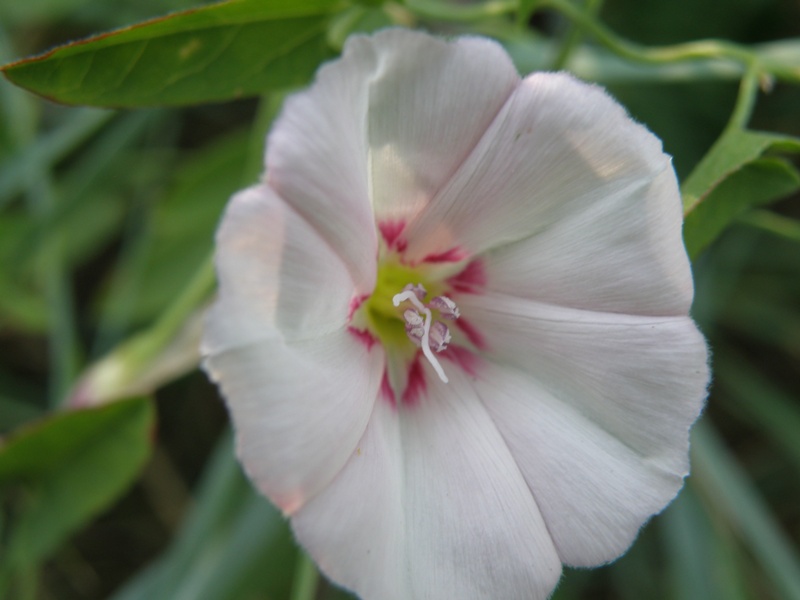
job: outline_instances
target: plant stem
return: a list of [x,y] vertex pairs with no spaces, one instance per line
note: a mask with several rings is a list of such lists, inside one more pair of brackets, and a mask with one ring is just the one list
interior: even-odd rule
[[747,65],[747,69],[741,81],[735,106],[725,130],[737,129],[741,130],[745,129],[754,108],[757,95],[759,88],[760,70],[760,66],[757,61],[751,59]]
[[[560,70],[565,68],[572,53],[578,46],[581,40],[582,36],[580,29],[573,21],[568,31],[562,42],[557,56],[552,65],[552,70]],[[585,12],[593,18],[595,18],[599,11],[602,4],[602,0],[585,0]]]
[[[574,22],[582,29],[589,33],[602,45],[621,57],[634,61],[655,64],[660,64],[708,58],[725,59],[748,66],[759,58],[753,50],[734,43],[718,40],[701,40],[668,46],[654,47],[646,47],[628,41],[618,36],[595,19],[594,15],[574,5],[568,0],[540,0],[538,8],[551,8],[561,13]],[[789,68],[771,61],[762,61],[761,66],[763,70],[782,79],[796,82],[800,81],[800,68]]]
[[319,576],[318,570],[315,565],[305,552],[301,550],[299,553],[292,587],[291,600],[315,600]]
[[434,0],[406,0],[405,4],[409,10],[420,16],[432,19],[455,22],[466,22],[479,21],[489,17],[494,17],[507,14],[512,14],[518,11],[519,5],[518,0],[489,0],[476,5],[456,5]]

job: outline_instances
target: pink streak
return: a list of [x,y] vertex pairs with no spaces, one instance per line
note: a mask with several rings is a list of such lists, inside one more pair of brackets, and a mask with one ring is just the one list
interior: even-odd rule
[[475,259],[467,264],[463,270],[457,274],[449,278],[447,281],[454,290],[464,293],[479,293],[481,289],[487,284],[488,279],[482,259]]
[[472,376],[477,376],[479,362],[479,358],[470,350],[462,346],[454,345],[450,345],[446,351],[441,354],[442,357],[462,368],[467,373]]
[[468,255],[465,251],[458,247],[454,247],[442,252],[428,255],[423,259],[423,263],[459,262],[465,260]]
[[389,249],[395,248],[399,251],[403,251],[408,244],[403,240],[398,239],[406,225],[405,221],[399,220],[386,220],[388,221],[379,222],[378,225],[379,230]]
[[360,306],[369,296],[369,294],[365,294],[358,296],[351,299],[348,312],[348,322],[352,319],[353,315]]
[[468,321],[463,316],[454,322],[457,327],[464,333],[469,341],[477,348],[483,350],[487,350],[487,344],[482,334]]
[[369,352],[376,343],[377,343],[377,339],[369,332],[365,330],[361,330],[354,327],[348,327],[348,332],[352,335],[367,348]]
[[403,405],[411,407],[417,403],[427,387],[421,362],[422,352],[416,353],[416,355],[409,368],[408,376],[406,386],[401,399]]
[[394,408],[396,408],[396,400],[394,392],[389,381],[388,374],[388,369],[385,369],[383,375],[380,388],[380,394],[384,399],[388,401],[390,405]]

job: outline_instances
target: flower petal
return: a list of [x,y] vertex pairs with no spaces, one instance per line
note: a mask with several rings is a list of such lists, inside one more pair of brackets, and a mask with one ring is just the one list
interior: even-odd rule
[[[322,67],[312,88],[289,99],[268,140],[267,175],[270,185],[322,232],[334,247],[351,245],[344,255],[347,264],[356,270],[373,249],[365,244],[357,250],[349,240],[367,238],[374,244],[372,205],[380,224],[398,230],[437,193],[476,144],[520,80],[510,60],[499,45],[486,39],[462,38],[450,43],[413,31],[392,28],[369,37],[355,36],[349,39],[340,59]],[[359,271],[356,280],[360,285],[374,280],[374,274]]]
[[545,600],[559,579],[561,565],[537,507],[506,446],[463,372],[454,370],[449,384],[441,384],[427,364],[428,392],[411,410],[394,411],[388,403],[379,402],[356,452],[330,487],[312,500],[291,519],[296,536],[330,577],[364,597],[385,600],[425,599],[430,600],[472,599]]
[[701,410],[708,380],[707,355],[705,341],[689,317],[647,317],[583,311],[489,293],[462,296],[459,303],[463,312],[481,333],[489,350],[484,356],[492,361],[517,368],[527,374],[560,401],[568,404],[663,470],[684,476],[688,469],[688,430]]
[[550,226],[547,230],[484,255],[484,269],[491,274],[491,290],[553,304],[591,310],[655,316],[687,314],[692,301],[693,285],[689,263],[682,245],[680,202],[676,179],[672,169],[666,169],[644,186],[627,195],[618,195],[575,212]]
[[379,70],[374,74],[369,90],[368,127],[371,195],[378,218],[402,221],[412,217],[429,202],[471,152],[519,82],[519,76],[507,55],[499,45],[486,39],[464,37],[448,42],[416,32],[398,29],[381,33],[372,38],[379,56]]
[[292,514],[330,482],[346,463],[364,432],[377,396],[384,365],[383,351],[378,347],[370,349],[345,331],[338,331],[313,340],[286,342],[276,339],[227,350],[208,357],[203,364],[211,378],[219,384],[228,404],[236,433],[237,452],[245,470],[258,488],[286,514]]
[[[483,370],[476,386],[481,397],[506,441],[534,495],[562,561],[571,566],[595,566],[615,559],[629,547],[640,528],[651,516],[661,511],[680,489],[687,467],[681,472],[664,469],[657,456],[634,450],[568,402],[559,399],[533,379],[514,369],[493,365]],[[675,451],[685,457],[689,448],[685,434],[674,438]]]
[[248,472],[263,492],[289,514],[336,476],[364,432],[377,392],[384,364],[383,350],[365,345],[345,329],[355,286],[343,263],[310,226],[264,185],[239,192],[230,202],[217,236],[217,265],[220,283],[219,298],[208,314],[203,344],[204,367],[221,387],[233,417],[240,457]]
[[660,141],[643,127],[630,119],[623,108],[597,87],[585,84],[564,73],[534,73],[521,82],[468,158],[428,207],[408,228],[408,257],[417,260],[455,246],[477,253],[538,234],[563,219],[590,209],[601,212],[618,206],[620,197],[635,197],[657,175],[669,167],[669,158],[662,153]]
[[701,410],[708,380],[706,343],[689,317],[649,317],[590,312],[538,303],[496,294],[486,294],[461,298],[461,309],[480,330],[491,352],[484,356],[497,363],[515,367],[525,373],[559,401],[565,403],[640,455],[654,468],[683,477],[688,471],[688,432]]
[[258,340],[279,337],[294,339],[320,335],[343,328],[347,321],[350,303],[356,293],[355,285],[342,261],[305,221],[279,198],[269,187],[262,185],[249,188],[235,195],[229,204],[217,234],[217,252],[215,257],[219,282],[219,298],[207,321],[204,345],[204,353],[217,353],[231,347],[242,346]]

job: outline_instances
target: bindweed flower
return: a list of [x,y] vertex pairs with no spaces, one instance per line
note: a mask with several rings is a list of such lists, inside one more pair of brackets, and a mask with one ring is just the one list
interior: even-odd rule
[[417,32],[391,30],[348,40],[341,58],[321,68],[311,88],[290,98],[268,137],[265,180],[232,198],[216,238],[219,297],[208,318],[203,347],[206,370],[221,387],[234,421],[239,456],[254,484],[288,515],[297,538],[330,578],[368,600],[543,599],[559,580],[562,565],[589,566],[609,562],[625,551],[644,522],[674,498],[688,472],[688,432],[701,410],[708,377],[705,342],[688,315],[694,288],[681,237],[681,205],[675,174],[660,142],[600,89],[559,73],[536,73],[521,80],[504,51],[492,41],[472,37],[446,42]]

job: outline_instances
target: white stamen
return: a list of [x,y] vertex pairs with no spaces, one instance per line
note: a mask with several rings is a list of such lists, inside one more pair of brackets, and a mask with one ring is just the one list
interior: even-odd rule
[[393,303],[395,307],[399,307],[400,303],[406,300],[410,301],[414,305],[417,310],[425,315],[421,345],[422,350],[425,357],[430,363],[440,378],[444,383],[448,383],[448,379],[441,366],[431,350],[430,345],[430,331],[432,316],[430,309],[424,306],[413,290],[407,290],[397,294],[393,298]]

